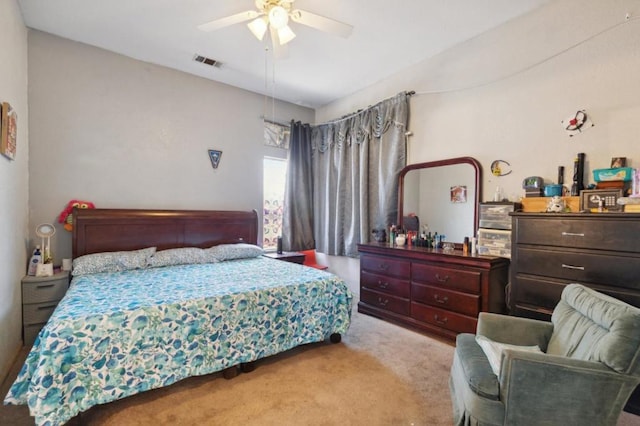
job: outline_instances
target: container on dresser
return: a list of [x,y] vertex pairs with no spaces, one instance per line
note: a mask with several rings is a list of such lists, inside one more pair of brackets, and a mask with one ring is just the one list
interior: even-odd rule
[[21,280],[22,290],[23,328],[23,340],[25,346],[31,346],[42,327],[45,325],[58,303],[66,293],[69,283],[69,271],[60,271],[51,276],[46,277],[26,276]]
[[509,258],[511,257],[511,232],[512,222],[509,214],[521,208],[520,203],[504,202],[486,202],[480,203],[479,218],[479,224],[477,248],[479,254],[498,256]]
[[382,243],[358,244],[360,256],[360,300],[358,304],[358,311],[423,331],[434,333],[452,339],[460,332],[475,332],[479,311],[502,313],[506,310],[504,291],[508,276],[509,260],[501,257],[464,254],[460,249],[452,252],[420,247],[392,247]]
[[[550,213],[512,213],[513,227],[512,256],[510,276],[511,294],[509,305],[512,314],[536,319],[549,320],[565,286],[570,283],[579,283],[640,308],[640,214],[624,213],[568,213],[564,214]],[[640,415],[640,388],[637,388],[625,410]]]

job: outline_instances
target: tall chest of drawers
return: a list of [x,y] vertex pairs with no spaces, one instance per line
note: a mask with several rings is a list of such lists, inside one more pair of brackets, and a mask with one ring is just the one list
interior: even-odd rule
[[502,312],[506,310],[504,291],[507,282],[509,259],[492,256],[464,255],[461,251],[448,252],[418,247],[390,247],[385,244],[360,244],[360,300],[358,304],[358,311],[413,328],[451,338],[462,332],[475,333],[479,311]]
[[581,214],[526,213],[512,213],[512,259],[510,277],[511,286],[510,309],[512,314],[538,319],[549,320],[565,286],[570,283],[580,283],[636,306],[640,306],[640,215],[619,213]]
[[[547,213],[512,213],[512,250],[510,274],[511,292],[508,303],[512,314],[536,319],[549,320],[565,286],[570,283],[579,283],[640,308],[640,214],[624,213],[563,214]],[[624,409],[640,416],[640,387],[637,387]]]

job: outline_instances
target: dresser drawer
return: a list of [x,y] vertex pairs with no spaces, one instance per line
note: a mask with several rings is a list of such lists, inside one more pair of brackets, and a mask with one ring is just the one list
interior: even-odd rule
[[43,302],[45,303],[33,304],[23,304],[23,324],[25,325],[42,323],[46,323],[53,312],[57,306],[57,302]]
[[[518,275],[514,281],[516,290],[512,295],[515,299],[515,306],[525,307],[533,309],[540,308],[545,311],[551,313],[560,300],[562,291],[564,290],[565,286],[576,281],[565,281]],[[593,285],[587,285],[597,291],[610,296],[634,306],[640,306],[640,293],[622,288]]]
[[410,297],[410,281],[386,276],[385,275],[375,274],[365,271],[361,271],[361,276],[360,278],[361,286],[377,291],[388,293],[397,297],[408,298]]
[[37,303],[60,300],[66,293],[68,286],[68,278],[65,274],[64,278],[38,282],[22,282],[22,289],[23,303]]
[[404,315],[409,315],[410,309],[409,299],[406,299],[392,296],[388,294],[372,291],[367,289],[361,288],[360,297],[361,302],[363,302],[371,306]]
[[418,302],[434,306],[472,316],[477,316],[479,312],[480,302],[480,296],[476,295],[449,290],[438,287],[413,283],[411,288],[412,300]]
[[412,266],[412,281],[427,284],[433,284],[437,286],[449,289],[455,289],[479,295],[481,282],[481,272],[463,270],[423,264],[418,264],[414,263]]
[[580,252],[518,247],[517,252],[519,273],[530,274],[562,279],[574,282],[589,283],[597,283],[640,290],[640,258],[635,257],[595,254],[591,252]]
[[617,251],[640,252],[640,245],[636,238],[628,238],[632,235],[640,235],[640,222],[636,220],[610,219],[612,220],[590,219],[537,218],[527,219],[517,218],[517,229],[515,238],[518,244],[547,245],[564,247],[608,250]]
[[409,279],[410,273],[410,262],[408,261],[396,260],[378,256],[366,255],[362,255],[360,261],[361,269],[373,273],[400,278],[404,278]]
[[414,319],[453,331],[457,333],[475,333],[477,325],[477,318],[467,316],[442,309],[421,304],[412,301],[411,306],[411,315]]

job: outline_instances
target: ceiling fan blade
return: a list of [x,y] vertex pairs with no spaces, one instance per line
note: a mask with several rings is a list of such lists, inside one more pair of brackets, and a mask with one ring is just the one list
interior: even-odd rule
[[257,18],[260,14],[254,10],[249,10],[251,11],[246,11],[215,20],[200,25],[199,24],[197,28],[203,31],[209,32],[235,24]]
[[346,38],[351,35],[353,28],[352,26],[326,17],[302,10],[295,10],[290,13],[291,19],[295,22],[323,31]]

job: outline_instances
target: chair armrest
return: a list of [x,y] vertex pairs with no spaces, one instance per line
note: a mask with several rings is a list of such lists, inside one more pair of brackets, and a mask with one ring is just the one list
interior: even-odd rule
[[503,361],[499,379],[500,389],[500,397],[506,407],[505,424],[545,424],[591,424],[614,425],[631,393],[639,381],[637,377],[618,373],[601,363],[539,353],[518,351],[506,349],[503,353]]
[[547,345],[553,331],[553,324],[550,322],[485,312],[480,312],[477,327],[477,333],[497,342],[523,346],[529,346],[538,345],[542,351],[546,351]]

